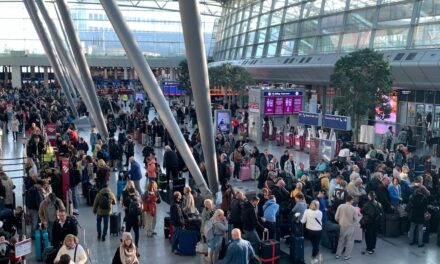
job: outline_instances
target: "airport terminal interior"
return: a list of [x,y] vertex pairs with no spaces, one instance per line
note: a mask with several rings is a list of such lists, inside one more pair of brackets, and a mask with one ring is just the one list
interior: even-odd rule
[[[0,205],[0,263],[203,263],[207,264],[288,263],[390,263],[440,263],[440,49],[440,0],[0,0]],[[339,61],[358,51],[377,53],[389,70],[387,94],[364,99],[372,104],[360,121],[353,112],[337,111],[340,98],[351,101],[332,81]],[[60,207],[57,198],[78,231],[76,243],[84,249],[79,252],[65,241],[66,223],[59,224]],[[108,191],[119,197],[113,205],[102,205],[112,200],[103,194]],[[64,262],[60,258],[62,250],[74,260]],[[175,191],[180,191],[184,202],[174,200]],[[208,210],[204,201],[210,198],[213,210]],[[149,190],[153,182],[157,183],[158,190]],[[269,211],[273,199],[277,209]]]

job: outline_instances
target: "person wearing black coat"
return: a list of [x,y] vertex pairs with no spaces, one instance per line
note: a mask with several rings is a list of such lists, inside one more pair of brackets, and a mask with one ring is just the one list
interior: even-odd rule
[[268,230],[262,226],[257,217],[256,208],[259,202],[259,198],[254,196],[251,200],[244,203],[241,216],[241,220],[243,227],[245,239],[249,241],[257,254],[259,252],[258,248],[260,241],[260,236],[257,234]]
[[178,161],[178,157],[176,152],[172,150],[170,146],[165,146],[165,152],[163,158],[163,163],[162,167],[166,169],[167,185],[168,187],[170,179],[175,179],[178,175],[178,165],[179,167]]
[[54,222],[52,231],[53,235],[53,243],[54,248],[58,248],[62,246],[64,239],[68,234],[72,234],[73,235],[78,236],[78,229],[76,220],[70,216],[68,217],[66,216],[66,212],[64,209],[60,209],[57,213],[57,220]]
[[[408,233],[408,237],[411,245],[418,243],[418,247],[424,247],[423,238],[423,227],[425,223],[425,213],[427,212],[428,202],[428,197],[426,188],[418,182],[416,180],[415,187],[416,189],[413,195],[410,199],[409,205],[409,219],[411,223],[410,229]],[[415,233],[417,229],[417,239],[416,241]]]
[[184,228],[185,222],[185,218],[184,214],[182,210],[181,202],[182,196],[180,192],[174,192],[173,196],[173,200],[172,204],[170,208],[170,222],[173,227],[172,244],[172,252],[176,254],[178,253],[178,245],[180,233],[183,228]]
[[381,184],[379,186],[376,191],[377,199],[377,200],[382,206],[384,212],[387,213],[393,213],[393,212],[389,196],[388,188],[387,188],[390,182],[389,178],[386,176],[387,177],[383,177]]
[[361,219],[362,226],[365,231],[366,253],[370,254],[374,253],[375,248],[376,246],[378,221],[380,221],[380,215],[382,210],[381,208],[381,204],[376,201],[375,198],[376,195],[374,191],[368,192],[368,201],[361,210],[362,216],[362,221]]
[[245,202],[245,196],[242,192],[238,191],[235,195],[235,197],[232,201],[231,203],[229,219],[228,218],[229,223],[233,225],[234,227],[239,229],[242,230],[242,221],[241,217],[242,213],[242,209]]
[[230,177],[230,175],[228,175],[227,166],[228,168],[227,160],[227,156],[224,152],[222,155],[221,153],[220,159],[218,163],[217,170],[218,168],[218,174],[219,182],[222,182],[229,181]]

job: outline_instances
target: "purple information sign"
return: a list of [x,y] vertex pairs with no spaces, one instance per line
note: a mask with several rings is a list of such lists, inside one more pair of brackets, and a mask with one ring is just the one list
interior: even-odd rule
[[273,97],[266,97],[265,100],[265,114],[270,115],[274,114],[275,110],[275,108],[274,104],[275,98]]
[[285,97],[284,100],[284,114],[292,114],[293,112],[293,98],[291,97]]
[[298,112],[302,111],[302,96],[294,96],[293,99],[293,113],[300,113]]
[[276,97],[274,98],[275,100],[275,107],[274,114],[277,115],[283,115],[284,113],[284,98],[282,97]]

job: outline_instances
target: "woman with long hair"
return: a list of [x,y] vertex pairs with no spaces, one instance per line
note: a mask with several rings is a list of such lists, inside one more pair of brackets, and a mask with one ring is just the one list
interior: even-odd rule
[[139,264],[138,255],[137,249],[133,241],[131,234],[128,232],[124,232],[122,235],[121,243],[119,247],[117,249],[113,258],[112,263],[113,264]]
[[154,230],[156,225],[156,212],[157,208],[156,204],[160,202],[160,197],[157,190],[158,188],[156,181],[150,181],[146,191],[142,197],[143,207],[143,219],[146,233],[147,237],[152,237],[157,234]]

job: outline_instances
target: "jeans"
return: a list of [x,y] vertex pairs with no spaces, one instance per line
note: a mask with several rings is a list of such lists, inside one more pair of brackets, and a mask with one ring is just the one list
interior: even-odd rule
[[77,190],[77,189],[76,185],[75,187],[72,187],[71,190],[72,194],[72,198],[73,208],[76,209],[78,208]]
[[31,237],[34,238],[35,238],[35,234],[34,231],[37,226],[39,221],[39,217],[38,210],[28,209],[28,212],[30,216],[31,220],[30,225],[31,223],[31,229],[30,227],[31,233]]
[[321,237],[321,235],[322,231],[319,231],[307,230],[312,244],[312,258],[315,258],[319,253],[319,248]]
[[375,223],[370,223],[365,225],[365,233],[366,249],[367,251],[371,251],[375,249],[377,237],[377,224]]
[[253,248],[256,255],[260,254],[259,253],[259,244],[261,240],[260,239],[258,234],[254,228],[252,231],[249,231],[245,230],[244,238],[250,242]]
[[140,185],[140,180],[134,180],[135,189],[138,191],[139,195],[142,195],[143,194],[142,189]]
[[[109,219],[109,215],[98,215],[97,218],[97,228],[98,236],[101,236],[101,234],[104,239],[108,232]],[[101,223],[102,219],[104,223],[103,230],[101,230]]]
[[[418,243],[418,245],[423,245],[423,224],[418,224],[411,222],[410,229],[408,233],[408,236],[410,243]],[[415,240],[415,237],[416,227],[417,229],[417,233],[418,237],[416,242]]]
[[173,230],[172,239],[171,244],[172,242],[172,251],[177,251],[178,249],[178,245],[180,233],[182,229],[182,227],[177,227],[173,226]]
[[233,178],[235,178],[239,179],[239,175],[240,167],[241,163],[234,162],[234,167]]
[[135,235],[135,243],[136,247],[138,247],[139,237],[139,223],[137,219],[127,219],[126,224],[126,232],[130,232],[132,227]]
[[48,221],[47,225],[49,225],[45,228],[47,228],[49,239],[49,240],[53,245],[53,229],[54,221]]

